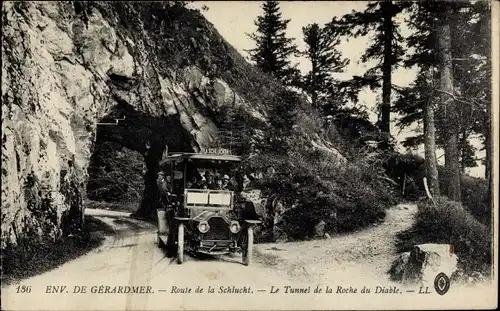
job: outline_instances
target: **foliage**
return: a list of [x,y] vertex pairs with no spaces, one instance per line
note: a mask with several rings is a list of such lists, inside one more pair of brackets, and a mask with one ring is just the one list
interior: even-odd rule
[[102,142],[97,144],[91,158],[88,170],[89,176],[87,187],[87,195],[89,199],[108,202],[136,202],[140,201],[144,187],[143,172],[144,160],[141,154],[126,148],[117,143],[107,142]]
[[424,159],[418,155],[412,154],[402,154],[397,152],[393,152],[388,155],[383,165],[386,170],[387,175],[398,183],[399,189],[402,197],[408,200],[417,200],[420,198],[425,196],[425,192],[423,183],[423,179],[425,176],[425,172]]
[[467,273],[487,271],[492,261],[491,250],[491,240],[492,234],[487,227],[475,219],[460,203],[451,201],[443,197],[437,197],[435,206],[427,201],[424,201],[419,204],[419,209],[416,215],[416,221],[412,228],[407,231],[398,234],[399,241],[397,246],[400,251],[409,251],[414,245],[428,243],[437,243],[450,244],[454,245],[459,262],[459,266]]
[[392,73],[402,59],[404,52],[401,42],[402,38],[400,34],[398,23],[394,20],[396,16],[409,6],[407,2],[378,1],[368,2],[366,10],[361,12],[355,11],[349,14],[344,15],[341,19],[334,18],[328,25],[333,33],[337,33],[341,35],[357,37],[371,35],[371,44],[362,56],[361,61],[365,63],[375,59],[378,63],[373,67],[367,70],[363,77],[358,77],[349,82],[351,88],[356,87],[358,91],[363,87],[368,86],[372,89],[382,86],[383,98],[381,105],[381,117],[379,121],[379,126],[384,132],[389,133],[389,124],[391,91],[392,85],[391,81]]
[[[425,173],[424,159],[417,155],[411,154],[402,154],[394,152],[387,159],[384,163],[387,175],[398,182],[401,193],[404,198],[410,200],[417,200],[426,197],[423,181]],[[470,214],[480,222],[489,228],[491,227],[492,213],[492,207],[488,193],[489,189],[487,180],[483,178],[479,178],[463,175],[461,179],[462,205]],[[438,167],[441,187],[441,194],[446,193],[447,182],[443,176],[444,167]]]
[[247,111],[241,106],[224,108],[225,113],[221,115],[221,119],[218,125],[219,130],[217,139],[213,144],[220,147],[229,149],[233,153],[245,157],[249,155],[252,151],[257,142],[255,135],[255,130],[263,127],[261,120],[256,119]]
[[[267,148],[263,148],[246,160],[244,164],[246,171],[263,177],[254,180],[254,186],[262,190],[265,197],[277,199],[284,207],[284,213],[278,225],[290,239],[306,239],[314,237],[316,225],[322,221],[326,223],[325,228],[329,233],[345,232],[357,229],[372,223],[384,217],[384,209],[395,203],[395,198],[393,184],[386,176],[379,156],[368,150],[358,150],[358,156],[352,158],[350,163],[341,162],[335,155],[326,150],[313,147],[310,134],[322,128],[321,123],[312,124],[312,118],[319,112],[305,111],[303,106],[299,106],[291,119],[278,120],[277,115],[272,115],[274,123],[280,123],[281,133],[274,132],[272,137],[279,138],[280,143]],[[340,142],[345,145],[350,144],[339,136],[335,144],[337,147]],[[286,93],[277,97],[283,100],[287,98]],[[275,173],[267,174],[270,169]],[[288,98],[293,99],[292,93]],[[310,118],[305,118],[306,113]]]
[[247,164],[251,171],[265,171],[270,167],[274,168],[275,174],[267,175],[256,181],[256,187],[263,190],[266,196],[279,198],[285,209],[282,220],[278,225],[290,239],[306,239],[314,237],[314,228],[320,221],[325,221],[327,232],[335,234],[354,230],[372,223],[384,217],[386,208],[395,203],[391,190],[391,184],[380,177],[377,167],[362,161],[347,165],[342,165],[333,157],[327,153],[316,150],[305,151],[293,151],[287,156],[279,156],[268,154],[263,154],[251,158]]
[[293,126],[296,124],[297,108],[300,103],[300,100],[298,96],[294,91],[282,90],[277,93],[271,100],[271,107],[268,120],[270,127],[266,130],[264,146],[280,153],[286,153],[290,146],[287,139],[292,134]]
[[326,99],[340,106],[345,103],[345,96],[338,96],[343,95],[339,87],[339,81],[332,76],[332,73],[343,71],[344,67],[348,65],[349,60],[342,58],[341,54],[336,48],[340,42],[340,38],[327,27],[320,27],[318,24],[314,23],[302,28],[306,45],[306,49],[300,53],[310,61],[312,69],[302,80],[301,86],[311,97],[313,106],[319,107],[324,104]]
[[351,149],[355,154],[359,148],[364,148],[367,144],[374,143],[378,146],[381,143],[386,141],[386,135],[377,127],[370,122],[366,113],[363,111],[351,108],[339,109],[330,119],[337,129],[339,134],[353,147]]
[[248,50],[252,59],[263,72],[271,74],[285,84],[291,85],[293,81],[297,79],[298,71],[295,66],[291,66],[289,58],[298,52],[297,47],[293,42],[294,38],[286,38],[286,32],[287,26],[291,19],[283,19],[280,10],[278,1],[265,1],[262,5],[263,14],[258,16],[255,22],[257,29],[256,33],[251,34],[247,34],[256,44],[255,48]]
[[[462,168],[477,166],[476,161],[473,157],[475,151],[469,141],[470,135],[479,134],[485,138],[489,132],[489,121],[488,106],[491,101],[490,95],[491,85],[491,62],[489,48],[491,36],[480,34],[489,33],[489,4],[481,1],[475,3],[467,2],[461,2],[445,3],[453,13],[449,15],[452,41],[453,73],[454,87],[456,91],[452,98],[457,102],[460,124],[459,137]],[[437,66],[437,51],[435,34],[432,30],[436,21],[434,16],[436,11],[442,10],[442,4],[414,3],[410,9],[411,16],[408,20],[410,27],[414,32],[407,40],[408,44],[415,52],[408,55],[404,62],[406,67],[419,66],[420,71],[415,82],[410,87],[398,89],[399,97],[392,110],[403,116],[398,122],[398,126],[402,128],[410,126],[422,120],[424,104],[431,103],[436,104],[436,98],[442,93],[434,83],[438,77]],[[444,120],[446,112],[442,109],[436,109],[437,141],[438,146],[444,146],[444,131],[448,125]],[[407,139],[403,144],[409,147],[415,147],[423,142],[420,134]]]
[[[333,19],[329,25],[337,32],[344,35],[351,35],[355,37],[364,36],[372,33],[372,43],[360,59],[364,62],[374,59],[380,60],[381,54],[384,50],[384,42],[387,35],[396,43],[402,39],[400,34],[398,25],[395,24],[391,26],[392,34],[387,34],[383,26],[383,22],[388,18],[392,20],[398,14],[408,7],[408,4],[401,3],[381,2],[374,1],[368,3],[365,11],[361,12],[353,11],[352,13],[344,15],[341,19]],[[398,63],[404,53],[401,45],[396,44],[391,51],[391,56],[394,64]],[[373,74],[373,70],[380,69],[380,67],[366,71]]]
[[489,228],[492,228],[493,210],[493,206],[488,193],[489,189],[487,180],[480,178],[476,178],[469,176],[463,176],[461,181],[462,201],[463,206],[480,222]]

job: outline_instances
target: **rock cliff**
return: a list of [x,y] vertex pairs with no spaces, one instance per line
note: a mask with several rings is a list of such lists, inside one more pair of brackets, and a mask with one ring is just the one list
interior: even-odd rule
[[[66,232],[77,231],[83,219],[82,200],[85,196],[87,168],[96,138],[117,142],[144,155],[146,166],[146,189],[153,184],[158,162],[166,145],[172,150],[196,150],[211,143],[217,136],[220,116],[229,108],[240,107],[257,122],[266,123],[266,96],[280,85],[261,75],[240,56],[198,12],[165,2],[144,4],[121,2],[3,2],[2,81],[2,248],[10,244],[14,245],[27,236],[56,239]],[[154,199],[145,193],[143,206]],[[330,148],[320,141],[315,141],[323,148]]]

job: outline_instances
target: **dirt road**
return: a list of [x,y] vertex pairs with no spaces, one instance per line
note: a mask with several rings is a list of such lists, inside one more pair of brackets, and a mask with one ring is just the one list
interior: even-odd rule
[[[356,286],[360,287],[391,286],[386,271],[395,257],[394,242],[395,234],[411,225],[412,216],[416,209],[415,205],[400,205],[389,210],[384,222],[355,233],[323,240],[292,243],[255,245],[255,256],[253,266],[247,267],[241,264],[241,256],[227,256],[201,259],[187,256],[184,265],[178,265],[174,259],[168,258],[155,244],[156,226],[130,218],[126,213],[87,208],[87,214],[95,216],[114,227],[114,235],[107,238],[103,245],[89,253],[54,270],[2,289],[2,310],[65,310],[92,309],[96,310],[185,309],[269,309],[271,301],[274,308],[309,309],[313,306],[328,306],[335,308],[355,308],[366,303],[359,295],[343,295],[342,300],[328,295],[287,294],[284,287],[303,288],[310,287],[311,294],[318,285],[324,290],[327,285],[335,291],[339,285],[346,289]],[[135,289],[144,293],[120,293],[128,286],[144,286]],[[30,286],[30,293],[18,293],[18,286]],[[406,295],[393,296],[395,300],[404,303]],[[235,289],[250,293],[234,294]],[[196,293],[197,286],[204,289],[202,293]],[[209,285],[217,294],[209,293]],[[384,300],[381,300],[379,307],[384,307]],[[281,291],[271,295],[277,288]]]

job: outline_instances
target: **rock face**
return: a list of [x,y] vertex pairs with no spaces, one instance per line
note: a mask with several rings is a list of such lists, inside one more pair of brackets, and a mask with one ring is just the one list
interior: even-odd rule
[[445,273],[449,278],[457,269],[457,265],[458,259],[457,255],[453,253],[453,249],[451,245],[447,244],[422,244],[414,247],[412,251],[408,252],[402,253],[393,268],[395,277],[405,284],[419,283],[423,286],[433,286],[435,277],[440,273]]
[[[115,26],[94,7],[83,15],[69,2],[8,2],[3,4],[4,26],[2,83],[2,248],[9,244],[15,244],[25,235],[41,236],[46,234],[54,240],[72,225],[63,226],[66,219],[82,218],[81,200],[85,192],[84,186],[87,176],[87,167],[96,135],[97,123],[115,108],[121,104],[144,116],[153,118],[168,117],[164,130],[173,130],[172,136],[182,136],[187,143],[183,148],[195,149],[211,142],[217,134],[217,127],[201,106],[208,105],[203,95],[210,81],[196,66],[187,66],[178,71],[181,75],[160,76],[155,67],[157,60],[148,51],[146,36],[141,41],[130,37]],[[212,96],[213,102],[223,107],[231,97],[240,104],[246,104],[223,80],[213,79],[216,91]],[[131,147],[144,153],[144,136],[140,140],[126,139],[129,144],[142,143]]]
[[[165,3],[91,2],[7,2],[3,4],[2,79],[2,185],[1,238],[2,248],[19,243],[24,238],[56,239],[63,234],[77,231],[83,220],[82,200],[85,196],[88,164],[96,138],[113,141],[143,154],[145,163],[145,190],[142,205],[147,207],[154,199],[154,192],[148,192],[148,187],[153,187],[159,161],[166,145],[171,150],[187,151],[210,145],[218,136],[218,116],[235,107],[243,108],[255,121],[266,121],[265,94],[276,88],[273,83],[256,76],[255,70],[238,55],[199,14],[180,7],[170,13],[168,7],[152,8],[148,6],[169,6]],[[189,25],[185,26],[190,16],[195,16]],[[168,19],[158,14],[171,14]],[[165,38],[167,31],[173,38]]]

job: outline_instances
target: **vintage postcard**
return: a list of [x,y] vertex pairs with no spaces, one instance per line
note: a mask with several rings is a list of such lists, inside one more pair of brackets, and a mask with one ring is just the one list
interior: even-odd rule
[[1,310],[284,310],[495,309],[498,302],[499,55],[500,1],[425,1],[3,1],[2,6],[2,85]]

